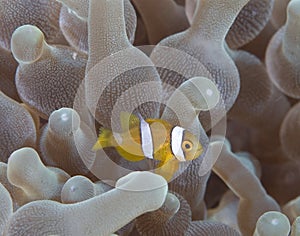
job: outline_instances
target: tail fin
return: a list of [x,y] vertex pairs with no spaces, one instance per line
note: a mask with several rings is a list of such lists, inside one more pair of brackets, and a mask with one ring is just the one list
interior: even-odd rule
[[107,147],[113,146],[112,141],[112,134],[110,130],[105,128],[100,128],[100,131],[99,136],[97,141],[93,147],[94,152],[95,151]]

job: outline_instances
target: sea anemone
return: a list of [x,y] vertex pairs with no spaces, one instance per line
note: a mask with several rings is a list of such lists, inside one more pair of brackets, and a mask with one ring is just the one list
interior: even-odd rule
[[[299,235],[300,223],[299,187],[300,171],[299,157],[300,41],[299,30],[300,0],[54,0],[0,0],[0,235],[13,236],[31,235],[98,236],[141,236],[145,235],[166,236],[236,236]],[[191,133],[200,147],[190,159],[183,160],[194,143],[186,140],[187,133]],[[124,134],[135,142],[126,151],[122,145]],[[127,155],[134,155],[136,148],[144,152],[138,161],[130,161]],[[97,140],[104,146],[98,149]],[[157,136],[164,141],[152,140]],[[154,147],[156,143],[162,143],[158,148]]]

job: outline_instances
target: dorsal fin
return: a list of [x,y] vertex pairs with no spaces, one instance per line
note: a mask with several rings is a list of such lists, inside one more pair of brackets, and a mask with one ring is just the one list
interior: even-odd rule
[[150,125],[156,122],[163,124],[164,126],[170,128],[168,127],[172,127],[172,125],[168,122],[165,120],[153,118],[148,118],[147,117],[146,122],[150,124]]
[[125,132],[131,129],[131,128],[135,127],[139,125],[140,121],[139,117],[135,115],[128,112],[122,112],[124,111],[120,112],[120,120],[122,131]]

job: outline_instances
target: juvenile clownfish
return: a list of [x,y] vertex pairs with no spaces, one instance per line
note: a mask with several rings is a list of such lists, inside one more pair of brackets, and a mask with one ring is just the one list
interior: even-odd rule
[[114,147],[121,156],[125,159],[133,162],[140,161],[146,158],[150,159],[154,159],[159,161],[158,169],[155,170],[156,173],[162,175],[165,179],[170,180],[175,172],[178,170],[179,162],[190,161],[200,156],[203,151],[203,147],[196,137],[190,132],[179,126],[173,126],[166,121],[161,119],[148,119],[144,120],[140,115],[138,116],[132,114],[121,112],[121,124],[122,132],[113,134],[111,130],[101,127],[98,139],[93,148],[94,151],[108,147]]

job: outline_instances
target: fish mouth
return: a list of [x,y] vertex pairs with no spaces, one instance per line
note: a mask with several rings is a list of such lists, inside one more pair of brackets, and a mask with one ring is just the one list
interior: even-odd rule
[[190,160],[198,159],[196,158],[200,157],[203,152],[203,148],[199,147],[201,148],[196,149],[195,153],[194,151],[194,157]]
[[194,159],[198,158],[199,157],[203,154],[203,148],[198,148],[195,153],[194,155]]

